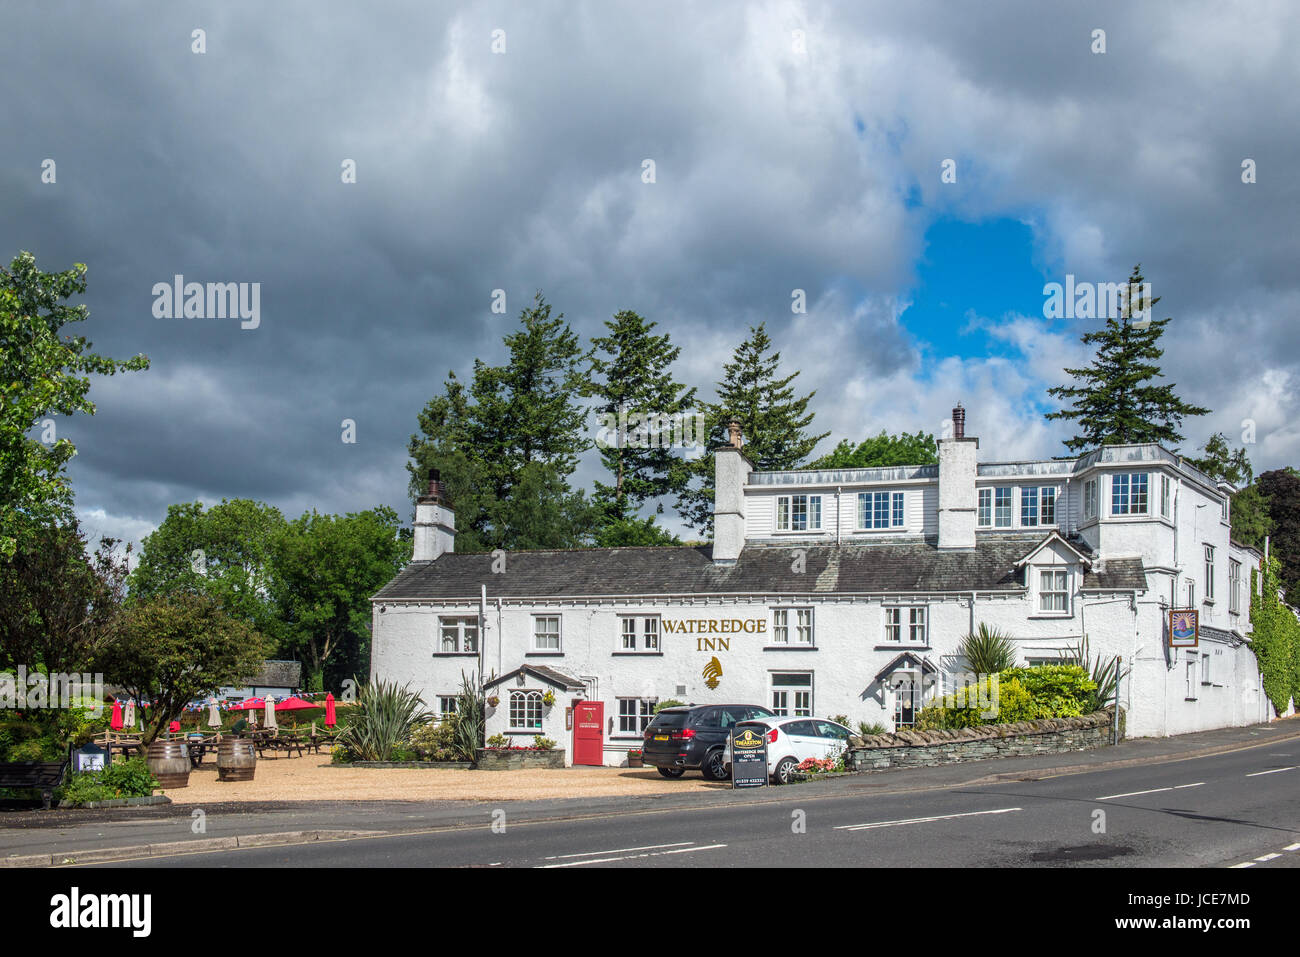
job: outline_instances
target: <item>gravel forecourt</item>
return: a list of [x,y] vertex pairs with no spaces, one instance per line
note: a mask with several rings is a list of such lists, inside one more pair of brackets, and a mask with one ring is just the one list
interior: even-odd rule
[[215,763],[209,760],[190,774],[188,787],[163,791],[175,804],[199,804],[215,802],[260,802],[340,800],[489,800],[496,801],[649,795],[705,789],[730,789],[730,784],[707,782],[696,772],[688,772],[682,779],[664,779],[654,768],[637,769],[583,766],[561,769],[534,769],[506,771],[455,769],[353,768],[330,765],[328,754],[258,760],[254,781],[222,783],[217,778]]

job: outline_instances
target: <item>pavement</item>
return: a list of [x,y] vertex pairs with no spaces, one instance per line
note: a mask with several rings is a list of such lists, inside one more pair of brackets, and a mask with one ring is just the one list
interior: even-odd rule
[[[771,864],[771,842],[791,833],[793,811],[805,813],[808,831],[831,838],[801,841],[787,863],[900,865],[910,862],[944,865],[1106,863],[1280,867],[1300,865],[1300,802],[1295,800],[1300,772],[1300,719],[1158,739],[1136,739],[1093,751],[999,759],[938,767],[848,774],[787,787],[739,791],[721,788],[638,797],[497,801],[333,801],[251,804],[172,805],[97,810],[0,812],[0,867],[128,862],[135,866],[305,865],[322,861],[355,865],[547,866],[544,862],[667,864]],[[926,860],[917,861],[915,842],[892,838],[921,826],[953,839],[929,844]],[[851,835],[872,832],[870,862]],[[1109,820],[1108,831],[1094,833],[1098,808]],[[600,848],[635,851],[603,860]]]

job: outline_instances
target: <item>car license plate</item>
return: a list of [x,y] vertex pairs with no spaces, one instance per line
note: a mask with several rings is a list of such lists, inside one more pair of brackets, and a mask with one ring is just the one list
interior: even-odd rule
[[660,741],[668,741],[670,736],[666,735],[655,735],[653,740]]

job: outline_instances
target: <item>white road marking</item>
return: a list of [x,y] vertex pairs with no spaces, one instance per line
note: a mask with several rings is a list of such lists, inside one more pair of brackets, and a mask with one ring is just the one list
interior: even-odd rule
[[1280,853],[1270,853],[1256,858],[1256,862],[1266,862],[1280,857]]
[[1232,865],[1230,869],[1236,869],[1247,868],[1255,866],[1255,862],[1251,861]]
[[1093,800],[1107,800],[1133,796],[1137,796],[1174,790],[1201,786],[1206,782],[1198,782],[1196,783],[1134,792],[1130,792],[1099,797]]
[[543,859],[548,860],[559,860],[597,855],[629,853],[635,851],[643,851],[667,848],[684,847],[695,842],[676,842],[663,844],[588,852],[549,856]]
[[1021,811],[1021,807],[1010,808],[924,817],[919,818],[867,823],[854,825],[837,826],[833,829],[861,830],[932,822],[974,816],[1001,814]]
[[1295,843],[1287,846],[1284,850],[1290,852],[1300,850],[1300,843]]
[[1246,774],[1247,777],[1251,777],[1272,774],[1296,769],[1296,766],[1291,766],[1287,767],[1284,767]]
[[620,857],[592,858],[555,864],[539,865],[543,869],[548,869],[607,863],[628,860],[695,852],[722,848],[728,846],[724,844],[713,844],[715,845],[681,847],[675,850],[657,851],[646,853],[624,855]]

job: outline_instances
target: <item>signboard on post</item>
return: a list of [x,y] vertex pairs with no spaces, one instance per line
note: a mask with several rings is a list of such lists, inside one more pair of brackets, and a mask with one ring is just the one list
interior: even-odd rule
[[1169,611],[1169,644],[1171,648],[1197,648],[1199,640],[1199,611],[1194,609],[1176,610]]
[[733,728],[731,734],[731,780],[733,789],[766,786],[768,782],[768,767],[766,737],[752,728]]
[[74,752],[74,770],[79,773],[94,771],[103,771],[106,766],[108,752],[92,742]]

